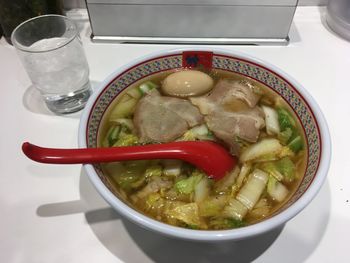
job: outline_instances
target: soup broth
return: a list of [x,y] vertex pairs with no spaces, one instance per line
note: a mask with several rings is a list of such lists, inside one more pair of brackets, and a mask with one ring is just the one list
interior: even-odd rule
[[[186,140],[210,140],[223,145],[239,160],[238,165],[221,180],[215,181],[194,166],[178,160],[144,160],[101,164],[102,170],[115,189],[115,193],[133,208],[146,215],[168,224],[192,229],[209,230],[228,229],[240,227],[255,223],[273,214],[287,202],[297,189],[304,175],[307,160],[306,143],[303,130],[299,121],[291,108],[276,92],[256,81],[235,73],[214,70],[205,73],[213,82],[198,85],[195,78],[200,74],[193,72],[186,72],[190,79],[182,82],[181,77],[175,83],[187,83],[194,94],[181,93],[185,89],[169,84],[170,76],[179,72],[169,71],[155,75],[134,84],[122,92],[109,108],[102,121],[98,141],[98,147],[115,147]],[[211,87],[209,92],[200,88],[204,85]],[[164,85],[170,85],[165,90]]]

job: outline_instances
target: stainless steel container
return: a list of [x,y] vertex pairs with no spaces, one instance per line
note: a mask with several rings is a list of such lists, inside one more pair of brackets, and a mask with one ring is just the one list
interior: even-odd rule
[[107,41],[153,43],[184,43],[217,44],[288,44],[288,34],[294,15],[298,0],[86,0],[92,29],[92,40],[97,41]]
[[331,29],[338,34],[344,38],[350,41],[350,1],[348,0],[329,0],[327,8],[327,11],[326,20]]

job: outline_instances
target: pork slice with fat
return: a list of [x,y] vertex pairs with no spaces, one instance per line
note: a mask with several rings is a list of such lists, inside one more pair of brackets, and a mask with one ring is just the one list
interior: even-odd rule
[[224,110],[231,111],[240,111],[247,110],[250,108],[254,108],[259,100],[260,96],[257,92],[257,88],[250,82],[241,80],[237,80],[221,79],[215,86],[211,93],[204,96],[190,98],[191,102],[199,108],[201,113],[206,115],[217,109],[217,106],[221,106]]
[[205,117],[205,120],[209,128],[215,135],[218,138],[225,142],[230,148],[233,154],[238,154],[239,150],[239,146],[235,140],[239,138],[249,142],[255,142],[259,139],[260,130],[265,125],[263,112],[260,108],[256,107],[252,109],[242,112],[234,112],[222,111],[218,110],[213,112]]
[[134,123],[141,142],[143,143],[156,142],[169,142],[174,140],[184,134],[188,129],[203,122],[203,118],[198,109],[186,100],[170,97],[162,96],[157,92],[152,92],[144,97],[138,102],[134,114]]
[[239,80],[221,79],[216,85],[212,92],[208,98],[210,101],[217,102],[222,105],[234,103],[238,100],[245,102],[250,108],[254,108],[259,100],[261,96],[256,92],[257,88],[251,82],[243,80]]
[[164,106],[169,110],[175,113],[185,120],[189,126],[190,127],[192,127],[200,124],[203,123],[203,117],[199,111],[197,107],[193,106],[188,100],[181,99],[169,97],[163,97],[164,102]]

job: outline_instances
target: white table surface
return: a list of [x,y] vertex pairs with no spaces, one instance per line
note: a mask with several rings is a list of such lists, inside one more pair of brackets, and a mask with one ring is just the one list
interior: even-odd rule
[[[0,142],[0,262],[12,263],[17,262],[35,263],[44,262],[195,262],[350,262],[349,250],[350,238],[350,138],[350,42],[343,40],[327,29],[323,21],[324,9],[316,7],[302,7],[297,10],[290,34],[291,40],[290,45],[281,47],[225,46],[226,49],[242,51],[274,64],[290,74],[312,94],[324,112],[330,128],[333,146],[333,156],[327,180],[318,195],[307,208],[282,228],[249,240],[216,244],[196,243],[170,239],[140,228],[122,218],[107,205],[90,184],[80,165],[63,166],[38,164],[26,159],[21,152],[21,143],[27,141],[48,147],[76,147],[80,113],[63,116],[55,116],[46,109],[30,82],[13,48],[5,42],[4,37],[0,41],[0,111],[1,115]],[[90,32],[85,21],[82,37],[91,71],[90,78],[94,86],[115,69],[137,57],[156,51],[179,46],[161,45],[92,44],[88,37]]]

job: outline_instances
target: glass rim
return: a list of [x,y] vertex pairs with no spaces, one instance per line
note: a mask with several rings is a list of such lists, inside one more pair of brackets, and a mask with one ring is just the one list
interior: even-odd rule
[[[24,21],[17,26],[13,31],[11,35],[11,41],[13,45],[15,48],[25,52],[34,53],[43,53],[59,49],[65,46],[74,40],[78,35],[78,30],[76,24],[70,19],[66,16],[54,14],[49,14],[45,15],[42,15],[34,17]],[[61,18],[66,21],[71,25],[72,25],[75,31],[75,33],[69,38],[58,46],[52,48],[48,48],[44,50],[31,50],[30,48],[25,46],[21,44],[16,40],[14,36],[17,31],[24,25],[35,20],[39,20],[43,18],[47,18],[48,17],[56,17]]]

